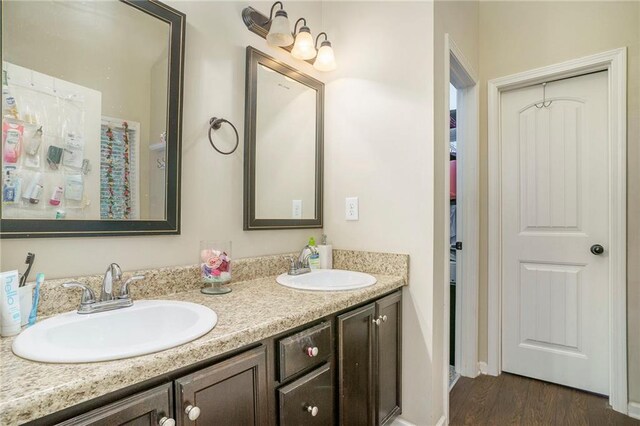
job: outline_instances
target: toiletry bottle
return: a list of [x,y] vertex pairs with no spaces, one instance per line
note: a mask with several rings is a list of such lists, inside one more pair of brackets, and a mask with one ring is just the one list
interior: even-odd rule
[[51,205],[56,206],[60,205],[63,192],[63,188],[60,186],[56,186],[54,189],[49,201],[50,206]]
[[327,244],[327,236],[323,234],[322,236],[321,243],[317,248],[320,256],[320,269],[332,269],[332,260],[333,256],[332,251],[332,245]]
[[0,334],[4,337],[16,335],[20,332],[21,314],[18,294],[19,280],[19,274],[17,270],[0,273]]
[[16,188],[10,173],[11,172],[7,171],[6,176],[3,183],[2,198],[3,203],[14,203],[16,200]]
[[18,113],[16,101],[14,97],[12,96],[8,85],[7,76],[7,71],[3,69],[2,76],[2,116],[7,118],[18,119]]
[[43,191],[42,176],[39,172],[35,178],[28,196],[29,203],[34,204],[38,204]]
[[320,269],[320,256],[317,249],[315,241],[315,238],[311,237],[309,240],[309,244],[311,254],[309,256],[309,263],[310,269],[315,270]]

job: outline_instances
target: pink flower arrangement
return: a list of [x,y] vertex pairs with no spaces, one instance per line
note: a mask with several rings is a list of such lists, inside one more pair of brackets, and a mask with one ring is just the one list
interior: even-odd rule
[[231,260],[226,252],[212,249],[203,249],[200,254],[202,276],[205,281],[212,282],[223,282],[231,280],[230,267]]

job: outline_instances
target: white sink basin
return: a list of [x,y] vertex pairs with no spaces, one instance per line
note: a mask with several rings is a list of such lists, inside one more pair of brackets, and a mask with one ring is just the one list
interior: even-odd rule
[[13,342],[12,350],[18,356],[35,361],[54,363],[76,363],[115,360],[157,352],[187,343],[209,332],[217,324],[217,314],[207,307],[189,302],[140,300],[130,307],[106,312],[89,314],[79,314],[75,312],[64,313],[37,323],[22,332]]
[[370,286],[376,283],[376,278],[368,274],[359,272],[331,269],[319,269],[304,274],[293,276],[286,273],[282,274],[275,279],[281,285],[301,290],[322,291],[335,291],[354,290]]

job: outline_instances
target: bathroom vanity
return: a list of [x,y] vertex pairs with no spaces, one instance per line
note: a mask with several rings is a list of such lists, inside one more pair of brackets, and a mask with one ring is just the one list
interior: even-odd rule
[[[149,389],[137,392],[60,423],[66,425],[104,424],[158,425],[169,426],[174,418],[177,425],[201,424],[208,425],[271,425],[383,424],[400,412],[401,293],[397,291],[337,315],[331,315],[242,349],[231,355],[219,357],[169,374],[148,383]],[[103,401],[111,399],[108,394]]]
[[[11,354],[11,338],[0,340],[2,388],[0,392],[0,424],[47,424],[80,425],[91,424],[164,425],[215,424],[242,425],[385,424],[401,411],[401,288],[406,284],[407,256],[363,253],[347,258],[346,251],[336,251],[337,266],[346,269],[372,272],[377,280],[376,285],[352,291],[308,292],[277,285],[274,275],[264,275],[287,264],[286,256],[275,256],[238,261],[236,267],[238,279],[229,295],[212,297],[199,293],[199,281],[187,279],[198,271],[186,267],[143,272],[152,279],[132,289],[134,299],[160,299],[199,303],[212,309],[219,315],[216,327],[205,335],[189,343],[157,353],[112,361],[75,364],[51,364],[28,361]],[[56,299],[60,284],[52,280],[43,292],[43,300]],[[67,310],[67,301],[58,297],[57,301]],[[78,295],[74,293],[68,300],[76,304]],[[87,277],[83,280],[93,286],[94,278]]]

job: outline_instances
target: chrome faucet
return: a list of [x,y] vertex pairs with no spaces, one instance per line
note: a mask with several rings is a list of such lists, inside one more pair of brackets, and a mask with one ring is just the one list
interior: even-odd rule
[[101,302],[112,300],[114,299],[113,292],[113,283],[114,279],[119,283],[122,278],[122,272],[120,266],[116,263],[111,263],[108,267],[103,278],[101,294],[100,299]]
[[62,284],[64,288],[80,288],[83,290],[79,307],[77,312],[80,314],[85,314],[101,312],[128,307],[134,304],[129,292],[129,285],[134,282],[145,278],[144,275],[135,276],[131,277],[120,286],[120,295],[114,298],[113,291],[113,287],[114,277],[116,282],[122,281],[122,273],[119,265],[112,263],[108,267],[103,280],[100,300],[97,300],[94,291],[88,286],[77,281],[73,281]]
[[[289,257],[290,265],[288,275],[299,275],[311,272],[311,269],[309,263],[309,257],[314,254],[318,253],[316,247],[308,245],[306,245],[302,250],[300,254],[297,259],[294,257]],[[305,255],[305,251],[308,249],[311,252]]]

